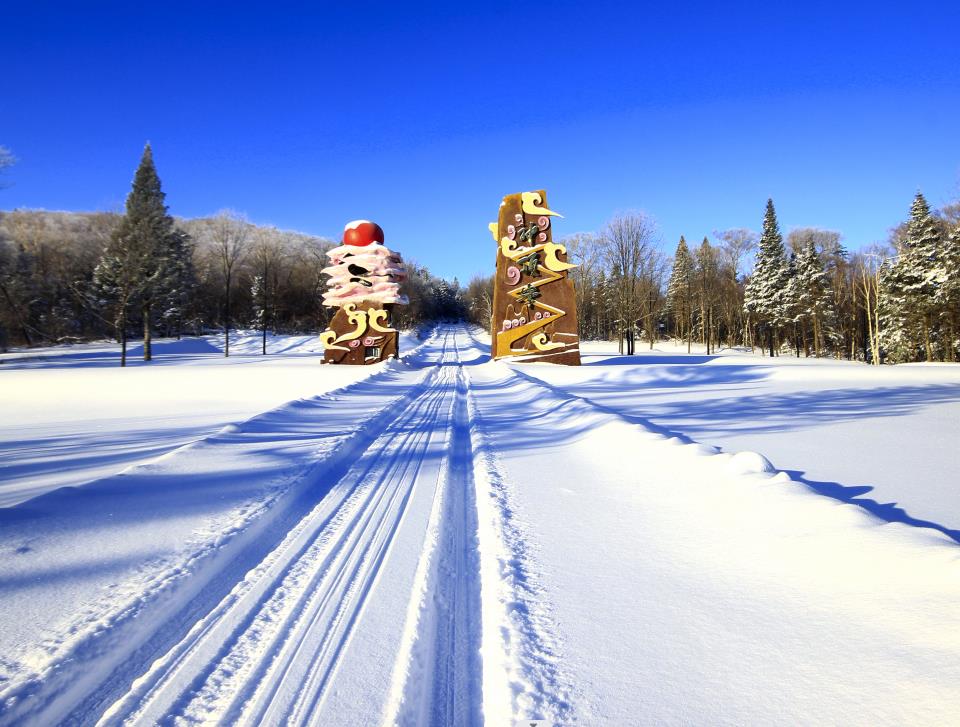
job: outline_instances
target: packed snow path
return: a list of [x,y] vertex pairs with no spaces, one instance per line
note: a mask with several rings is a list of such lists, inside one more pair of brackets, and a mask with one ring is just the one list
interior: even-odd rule
[[[956,544],[937,531],[878,521],[859,508],[820,496],[752,453],[720,454],[710,446],[660,434],[601,405],[535,379],[526,365],[489,362],[486,342],[463,327],[441,327],[419,350],[342,390],[285,405],[117,476],[69,493],[52,493],[4,521],[3,544],[18,555],[0,590],[2,612],[30,614],[31,599],[61,597],[78,606],[33,649],[2,656],[0,724],[509,724],[537,718],[556,724],[872,724],[949,723],[960,710],[960,563]],[[52,562],[71,574],[54,590],[28,573]],[[76,554],[88,549],[91,562],[107,561],[102,574]]]
[[[88,635],[65,645],[63,658],[7,694],[6,720],[93,722],[102,711],[101,724],[216,721],[228,724],[370,724],[389,714],[394,720],[443,724],[479,722],[479,589],[465,384],[455,330],[440,331],[414,355],[327,401],[328,408],[288,407],[227,430],[213,440],[170,456],[165,465],[189,457],[195,470],[198,456],[212,464],[256,438],[278,443],[275,431],[320,433],[309,422],[345,409],[360,427],[324,449],[301,482],[256,517],[217,550],[237,552],[207,554],[219,567],[214,576],[194,564],[178,589],[162,584],[154,596],[136,604],[136,618],[117,618],[108,630],[80,621],[77,630],[90,626]],[[180,608],[164,623],[150,601],[170,600]],[[215,605],[209,595],[228,588],[235,574],[242,576]],[[150,624],[151,633],[136,627],[137,620]],[[110,631],[125,631],[127,639],[111,637]],[[364,408],[377,410],[375,416],[357,414]],[[66,662],[87,661],[81,671]],[[202,579],[203,590],[188,585]]]
[[[426,596],[430,548],[424,549],[425,533],[432,542],[465,538],[467,509],[443,507],[453,488],[462,502],[464,481],[453,481],[450,456],[464,423],[453,422],[457,399],[465,396],[454,335],[447,332],[429,366],[415,368],[417,392],[326,495],[208,616],[204,618],[109,710],[101,725],[131,720],[145,725],[180,716],[191,722],[213,719],[228,724],[364,724],[384,706],[397,711],[405,682],[406,664],[393,664],[397,653],[409,657],[409,646],[419,619],[420,598]],[[452,603],[439,614],[431,668],[419,676],[435,679],[435,687],[423,693],[426,713],[438,723],[453,724],[455,715],[477,714],[476,692],[453,689],[456,679],[477,682],[478,627],[466,615],[473,609],[464,600],[476,597],[475,570],[455,567],[463,546],[455,540],[440,553],[448,574],[433,597]],[[397,615],[406,613],[408,621],[401,630],[396,629]],[[412,592],[419,596],[414,609],[408,608]]]

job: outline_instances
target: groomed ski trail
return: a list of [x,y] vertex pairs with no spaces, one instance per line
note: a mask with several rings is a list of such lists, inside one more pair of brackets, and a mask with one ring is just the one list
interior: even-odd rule
[[480,629],[476,526],[465,386],[457,343],[458,329],[445,329],[439,359],[422,363],[430,368],[421,391],[356,460],[320,502],[188,634],[153,663],[105,713],[98,724],[206,723],[319,725],[336,723],[377,724],[382,720],[422,724],[474,724],[480,721]]

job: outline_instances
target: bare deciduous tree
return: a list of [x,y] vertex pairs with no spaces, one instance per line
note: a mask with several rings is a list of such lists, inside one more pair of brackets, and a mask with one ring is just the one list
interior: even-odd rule
[[600,234],[603,244],[603,258],[612,271],[616,295],[616,306],[622,348],[626,344],[626,354],[634,354],[634,333],[639,319],[643,316],[642,326],[650,331],[655,324],[653,318],[659,302],[654,295],[654,288],[658,298],[663,268],[663,253],[658,249],[659,239],[655,222],[644,212],[634,212],[615,216],[604,228]]
[[255,227],[251,236],[252,244],[251,260],[254,270],[257,292],[253,300],[262,334],[262,354],[267,355],[267,329],[272,304],[275,307],[279,286],[279,268],[284,257],[281,233],[274,227]]
[[224,284],[224,302],[225,356],[229,356],[229,343],[231,319],[231,293],[236,269],[243,261],[247,253],[251,225],[243,215],[231,210],[222,210],[209,220],[207,225],[211,242]]

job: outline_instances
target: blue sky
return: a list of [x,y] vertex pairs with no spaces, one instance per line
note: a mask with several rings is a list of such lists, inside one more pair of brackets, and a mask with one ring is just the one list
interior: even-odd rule
[[918,187],[935,207],[960,197],[960,4],[796,3],[703,4],[683,3],[306,3],[301,4],[44,2],[4,3],[0,69],[0,142],[19,158],[0,194],[0,209],[23,207],[81,210],[121,208],[144,142],[150,139],[172,213],[197,217],[228,206],[257,221],[337,238],[346,221],[365,216],[382,224],[389,245],[447,277],[490,272],[495,252],[486,228],[505,193],[545,187],[552,207],[565,215],[557,234],[596,230],[617,211],[644,210],[656,219],[668,252],[682,233],[694,241],[718,228],[760,227],[766,197],[774,197],[783,230],[808,225],[840,230],[851,249],[880,239],[904,216]]

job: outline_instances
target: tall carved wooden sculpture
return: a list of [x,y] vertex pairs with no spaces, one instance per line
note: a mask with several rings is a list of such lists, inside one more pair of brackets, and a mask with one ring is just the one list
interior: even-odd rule
[[348,223],[344,231],[343,245],[327,252],[331,265],[322,271],[329,276],[328,290],[323,297],[324,305],[338,308],[327,330],[319,337],[325,348],[324,363],[364,365],[376,363],[398,354],[398,332],[391,326],[390,317],[394,304],[407,304],[407,299],[399,293],[399,284],[407,277],[400,255],[389,250],[384,244],[384,235],[380,225],[364,220]]
[[498,223],[491,223],[490,228],[498,247],[493,304],[492,333],[492,358],[519,357],[523,360],[540,361],[570,365],[580,365],[579,341],[574,287],[566,272],[575,266],[567,262],[565,246],[552,242],[552,218],[560,215],[548,209],[545,190],[508,195],[502,199]]

